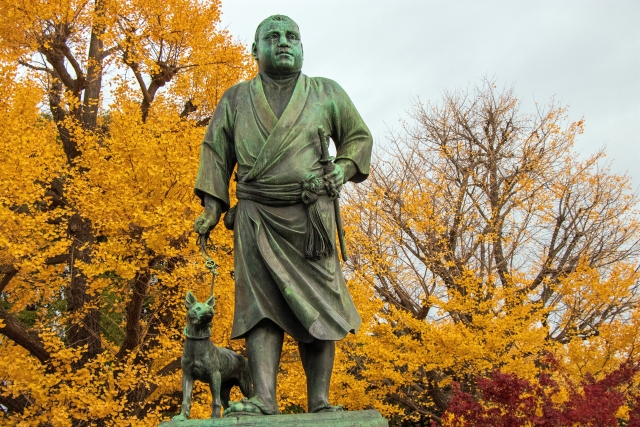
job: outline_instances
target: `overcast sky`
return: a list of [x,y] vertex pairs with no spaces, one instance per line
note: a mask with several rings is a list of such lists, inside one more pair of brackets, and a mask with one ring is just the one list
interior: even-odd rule
[[633,178],[633,188],[640,189],[640,1],[600,0],[509,1],[343,0],[223,0],[222,23],[236,39],[249,45],[253,40],[255,29],[261,20],[273,14],[286,14],[299,24],[305,55],[303,70],[306,75],[327,77],[337,81],[348,93],[370,128],[377,144],[385,144],[388,127],[397,129],[399,118],[405,118],[414,98],[419,97],[423,102],[440,100],[443,90],[472,87],[484,76],[494,77],[500,87],[513,85],[525,112],[533,112],[534,102],[545,103],[552,97],[568,106],[571,120],[586,119],[585,133],[577,139],[576,149],[586,156],[604,145],[614,172],[628,172]]

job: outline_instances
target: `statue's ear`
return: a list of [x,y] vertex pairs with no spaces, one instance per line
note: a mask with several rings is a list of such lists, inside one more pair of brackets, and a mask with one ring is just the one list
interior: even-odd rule
[[257,43],[255,42],[253,42],[251,49],[251,54],[254,59],[257,60],[258,58]]
[[211,307],[214,307],[215,305],[215,300],[214,296],[212,296],[204,303],[207,305]]
[[192,293],[193,292],[188,291],[186,295],[185,304],[187,308],[188,309],[189,309],[198,302],[196,298]]

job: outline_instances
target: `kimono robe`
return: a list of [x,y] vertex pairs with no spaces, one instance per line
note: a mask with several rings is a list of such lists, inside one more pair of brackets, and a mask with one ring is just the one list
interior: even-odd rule
[[[357,174],[350,180],[357,182],[365,180],[369,172],[372,143],[370,132],[347,95],[338,84],[328,79],[308,77],[300,73],[290,100],[280,119],[274,114],[265,96],[260,76],[232,87],[223,95],[207,129],[201,149],[200,164],[195,187],[196,194],[203,200],[205,193],[217,198],[225,211],[230,208],[228,188],[231,175],[237,164],[238,198],[234,226],[235,310],[231,339],[243,338],[261,319],[268,318],[299,342],[311,342],[314,338],[322,340],[338,340],[359,328],[361,321],[346,287],[336,250],[332,256],[313,260],[305,258],[303,247],[307,228],[306,208],[299,195],[302,181],[311,173],[320,178],[324,173],[320,160],[321,152],[318,128],[321,124],[336,144],[337,159],[349,159],[357,166]],[[321,218],[333,241],[336,234],[333,201],[326,196],[320,196],[317,202]]]

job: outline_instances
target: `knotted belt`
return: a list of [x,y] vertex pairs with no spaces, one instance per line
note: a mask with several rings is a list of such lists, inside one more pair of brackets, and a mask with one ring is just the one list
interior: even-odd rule
[[[337,196],[337,192],[330,183],[322,180],[313,174],[309,174],[301,183],[276,185],[262,184],[251,182],[247,183],[239,181],[236,188],[236,194],[238,199],[248,200],[269,206],[290,206],[301,203],[306,204],[307,226],[304,248],[306,258],[316,260],[333,255],[334,249],[329,233],[321,218],[317,203],[318,197],[327,195],[333,198]],[[230,216],[234,216],[234,212],[229,212]]]

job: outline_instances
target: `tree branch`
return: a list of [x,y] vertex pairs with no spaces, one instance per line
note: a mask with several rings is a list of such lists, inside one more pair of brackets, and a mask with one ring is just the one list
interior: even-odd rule
[[46,265],[56,265],[68,262],[69,256],[68,252],[63,254],[57,255],[46,259],[45,262]]
[[119,45],[115,45],[110,48],[103,51],[101,55],[101,59],[106,59],[107,57],[121,49],[121,48]]
[[28,351],[43,364],[47,363],[50,359],[50,355],[45,348],[41,339],[37,333],[28,329],[12,314],[6,311],[4,308],[0,307],[0,318],[3,322],[4,326],[0,328],[0,333],[3,334]]
[[181,118],[185,118],[191,113],[197,111],[198,107],[193,104],[192,100],[188,100],[184,105],[183,109],[180,115]]
[[52,65],[53,69],[57,75],[56,77],[59,79],[66,88],[76,94],[77,94],[76,89],[76,82],[67,70],[64,64],[64,56],[61,52],[56,49],[47,48],[41,47],[38,51],[45,56],[48,62]]
[[162,259],[158,257],[154,257],[149,262],[146,270],[138,273],[135,278],[131,298],[127,306],[127,319],[125,329],[125,338],[116,356],[117,359],[123,359],[128,353],[136,348],[140,343],[142,338],[142,334],[140,321],[142,313],[142,308],[144,300],[146,296],[151,278],[150,269],[156,265]]
[[[135,394],[137,398],[137,402],[146,402],[144,405],[136,405],[134,414],[139,417],[147,413],[154,405],[146,400],[154,393],[159,386],[159,381],[153,382],[155,383],[147,384],[141,382],[137,390],[132,394]],[[154,375],[156,378],[172,374],[177,370],[181,368],[181,357],[178,357],[161,369]]]
[[132,71],[139,85],[143,95],[143,99],[151,101],[152,100],[145,83],[141,73],[140,73],[138,64],[134,62],[127,61],[125,56],[124,61],[129,67]]
[[53,70],[45,66],[38,66],[27,62],[22,60],[18,60],[19,64],[28,68],[38,71],[43,71],[48,73],[53,76]]
[[67,117],[67,113],[62,106],[62,97],[63,85],[62,80],[56,71],[54,69],[53,77],[48,92],[49,104],[52,115],[57,127],[58,131],[68,163],[72,165],[75,159],[80,153],[77,147],[77,143],[72,139],[70,131],[65,124],[65,120]]
[[21,394],[16,397],[12,397],[11,395],[5,395],[0,392],[0,404],[7,408],[9,412],[16,413],[21,413],[31,404],[30,400]]
[[61,44],[60,48],[63,54],[69,62],[74,70],[75,74],[76,74],[75,85],[78,89],[78,93],[82,88],[85,77],[84,78],[84,73],[82,69],[76,59],[73,55],[69,48],[66,44]]
[[435,421],[440,423],[442,419],[432,412],[419,407],[415,403],[408,399],[403,398],[396,393],[394,393],[389,395],[389,399],[396,402],[401,404],[422,415],[427,416],[431,418]]
[[9,264],[0,265],[0,274],[4,275],[0,281],[0,293],[4,291],[4,289],[11,280],[17,275],[18,271],[13,265]]

